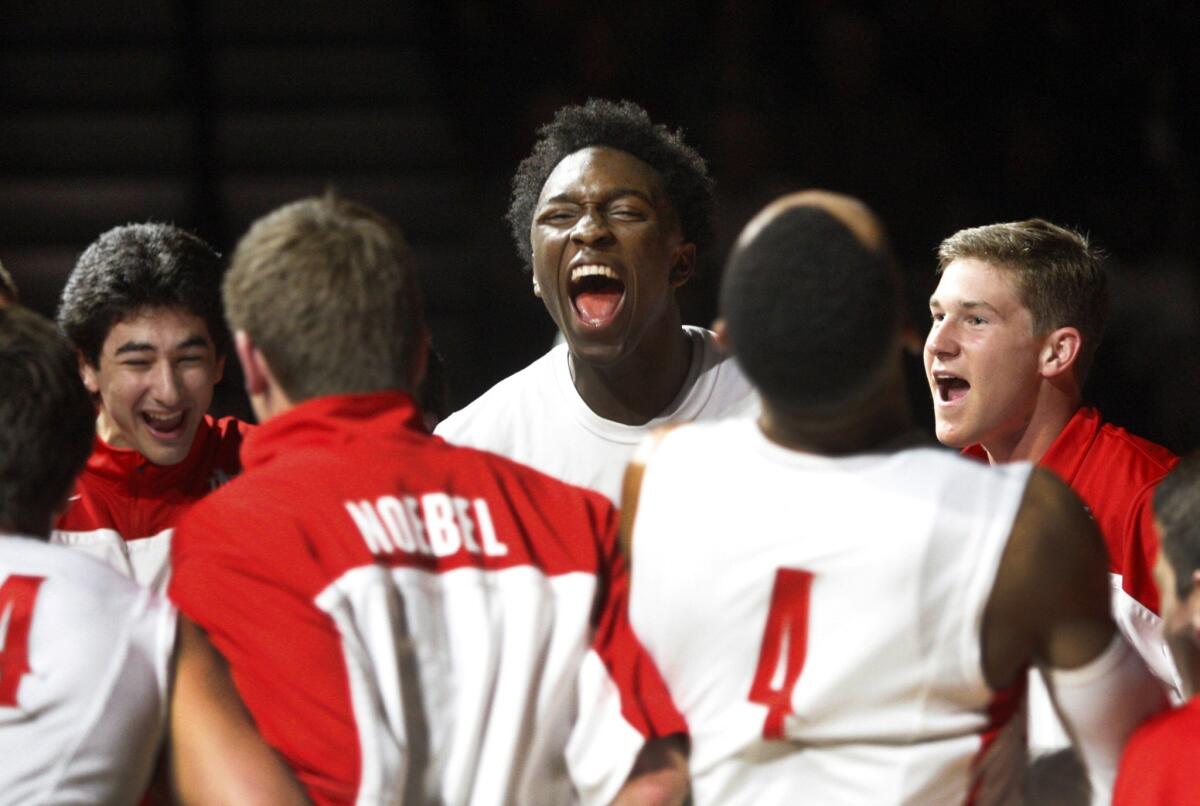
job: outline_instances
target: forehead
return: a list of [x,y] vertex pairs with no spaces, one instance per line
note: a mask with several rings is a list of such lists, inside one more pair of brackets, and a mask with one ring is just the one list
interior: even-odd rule
[[960,258],[951,262],[942,272],[933,300],[943,305],[965,302],[985,302],[997,308],[1023,308],[1014,272],[978,258]]
[[633,190],[641,193],[657,203],[664,199],[661,180],[654,168],[629,153],[609,147],[588,147],[572,153],[559,162],[544,183],[539,199],[539,205],[558,196],[577,197],[605,196],[619,190]]
[[149,344],[155,348],[168,349],[184,341],[199,336],[211,345],[212,340],[207,324],[203,318],[183,308],[168,307],[140,309],[117,321],[110,329],[103,345],[103,352],[111,352],[130,342]]

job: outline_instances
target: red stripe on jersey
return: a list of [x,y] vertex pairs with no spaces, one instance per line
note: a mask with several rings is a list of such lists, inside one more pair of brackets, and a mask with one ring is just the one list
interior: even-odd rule
[[[1013,684],[995,693],[987,708],[988,723],[980,734],[981,743],[980,748],[972,760],[970,770],[972,784],[965,802],[966,806],[974,806],[987,780],[989,754],[1001,732],[1009,725],[1013,717],[1024,704],[1026,697],[1028,670],[1022,670]],[[1024,736],[1020,747],[1025,748]]]

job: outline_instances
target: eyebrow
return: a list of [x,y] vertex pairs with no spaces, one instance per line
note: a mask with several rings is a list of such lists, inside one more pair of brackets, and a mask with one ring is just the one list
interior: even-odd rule
[[[980,300],[963,300],[957,306],[965,310],[971,310],[982,309],[993,312],[995,314],[1000,315],[1000,311],[988,302]],[[942,308],[943,306],[939,300],[935,297],[930,297],[929,304],[929,308]]]
[[[114,352],[114,356],[118,356],[124,354],[134,352],[153,352],[156,348],[152,344],[145,342],[129,341],[118,347]],[[182,350],[197,347],[209,347],[209,342],[205,337],[197,334],[186,339],[174,347],[175,350]]]
[[[634,188],[617,188],[604,195],[604,202],[607,203],[624,196],[633,196],[641,199],[653,207],[654,201],[646,192]],[[578,203],[576,196],[568,193],[560,193],[546,200],[545,204],[558,203]]]

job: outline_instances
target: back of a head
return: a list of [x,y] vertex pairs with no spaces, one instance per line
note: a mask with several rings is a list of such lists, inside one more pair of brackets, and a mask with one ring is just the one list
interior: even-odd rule
[[938,272],[957,259],[977,259],[1012,273],[1022,304],[1031,312],[1035,331],[1041,333],[1067,326],[1078,328],[1083,338],[1082,352],[1077,367],[1077,376],[1081,383],[1085,380],[1106,325],[1109,303],[1107,279],[1102,252],[1091,246],[1085,235],[1040,219],[994,224],[960,230],[942,242],[938,250]]
[[784,209],[734,249],[726,267],[721,290],[721,311],[735,355],[749,379],[772,406],[792,414],[827,413],[865,398],[876,391],[884,370],[889,367],[899,330],[901,306],[896,268],[884,246],[866,246],[842,221],[819,206],[804,204]]
[[97,366],[102,345],[113,325],[142,311],[158,308],[177,308],[196,315],[206,323],[218,356],[228,352],[229,340],[220,305],[220,285],[223,268],[219,255],[203,240],[173,225],[157,223],[144,223],[117,227],[104,233],[83,252],[69,276],[61,298],[57,317],[59,325],[73,344],[93,366]]
[[69,344],[50,322],[18,305],[0,307],[0,530],[46,537],[55,512],[63,503],[91,450],[95,429],[95,409],[80,377],[77,359]]
[[1154,514],[1161,531],[1160,546],[1175,575],[1178,599],[1183,602],[1191,592],[1193,572],[1200,569],[1200,450],[1183,458],[1170,473],[1165,476],[1155,489],[1153,501]]
[[282,390],[294,403],[324,395],[408,389],[411,362],[425,335],[417,272],[411,252],[399,229],[368,207],[331,195],[290,203],[257,220],[239,242],[224,282],[225,311],[231,328],[248,333],[266,358]]

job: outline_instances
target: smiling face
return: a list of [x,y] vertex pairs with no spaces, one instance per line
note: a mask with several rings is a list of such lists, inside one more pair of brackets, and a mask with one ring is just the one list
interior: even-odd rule
[[100,399],[97,433],[112,447],[135,450],[157,465],[174,465],[186,458],[198,427],[213,397],[213,388],[223,373],[224,357],[218,357],[204,319],[177,308],[157,308],[138,312],[114,324],[104,341],[97,367],[84,362],[81,369],[86,388]]
[[541,190],[531,229],[534,279],[547,309],[577,360],[597,366],[612,366],[630,355],[649,333],[651,338],[667,338],[678,331],[678,314],[673,291],[690,277],[694,263],[695,246],[683,242],[677,218],[653,168],[626,152],[604,147],[589,147],[567,156],[556,166]]
[[930,301],[932,324],[925,344],[924,365],[933,400],[937,439],[957,449],[980,443],[993,457],[1006,454],[1019,440],[1032,419],[1039,395],[1039,356],[1045,340],[1034,333],[1032,313],[1021,303],[1015,284],[1004,270],[974,258],[962,258],[948,264]]

